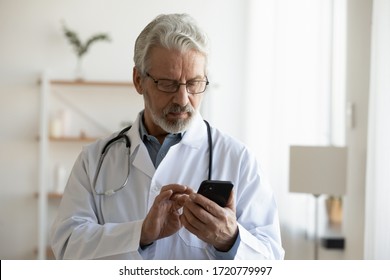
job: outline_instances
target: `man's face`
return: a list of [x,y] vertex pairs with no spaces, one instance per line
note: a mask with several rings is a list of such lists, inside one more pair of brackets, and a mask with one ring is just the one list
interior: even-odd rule
[[[187,129],[201,103],[203,94],[188,94],[185,86],[180,86],[178,91],[174,93],[167,93],[159,90],[151,77],[140,77],[135,68],[134,78],[134,82],[139,93],[144,95],[145,109],[144,115],[145,121],[145,125],[149,134],[156,136],[165,135],[167,132],[172,133],[177,133]],[[174,50],[168,50],[164,48],[153,48],[150,53],[150,67],[148,74],[156,80],[164,79],[173,80],[181,83],[185,83],[192,80],[206,80],[205,73],[205,57],[200,53],[191,50],[184,53]]]

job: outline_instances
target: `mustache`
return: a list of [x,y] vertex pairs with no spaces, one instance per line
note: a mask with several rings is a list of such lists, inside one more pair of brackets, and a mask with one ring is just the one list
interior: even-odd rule
[[173,104],[168,107],[164,109],[164,115],[166,115],[170,113],[193,113],[195,111],[193,107],[192,106],[188,104],[184,106],[181,106],[177,104]]

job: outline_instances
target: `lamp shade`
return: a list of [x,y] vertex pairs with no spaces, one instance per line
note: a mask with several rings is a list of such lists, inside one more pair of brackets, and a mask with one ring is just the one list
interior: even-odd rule
[[320,146],[290,146],[290,161],[289,188],[290,192],[308,193],[316,195],[325,194],[339,196],[344,195],[346,191],[347,153],[347,147]]

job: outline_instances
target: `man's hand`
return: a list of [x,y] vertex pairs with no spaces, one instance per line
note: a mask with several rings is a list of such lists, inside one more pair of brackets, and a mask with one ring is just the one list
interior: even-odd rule
[[199,194],[193,193],[185,203],[183,209],[183,213],[180,219],[183,226],[192,233],[202,240],[214,246],[217,250],[226,252],[230,250],[236,240],[238,233],[238,227],[236,219],[234,200],[233,192],[232,192],[226,207],[222,208],[214,202]]
[[156,198],[143,223],[142,227],[140,245],[143,246],[150,244],[156,240],[172,235],[182,227],[179,210],[182,208],[189,195],[194,192],[192,189],[182,185],[173,184],[162,187],[160,193]]

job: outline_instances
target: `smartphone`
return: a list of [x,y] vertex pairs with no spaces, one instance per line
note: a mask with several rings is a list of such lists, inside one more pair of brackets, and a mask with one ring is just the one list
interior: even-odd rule
[[224,207],[226,206],[228,200],[233,187],[233,183],[230,181],[210,180],[206,180],[201,183],[197,193],[201,194],[211,200],[218,204],[219,206]]

